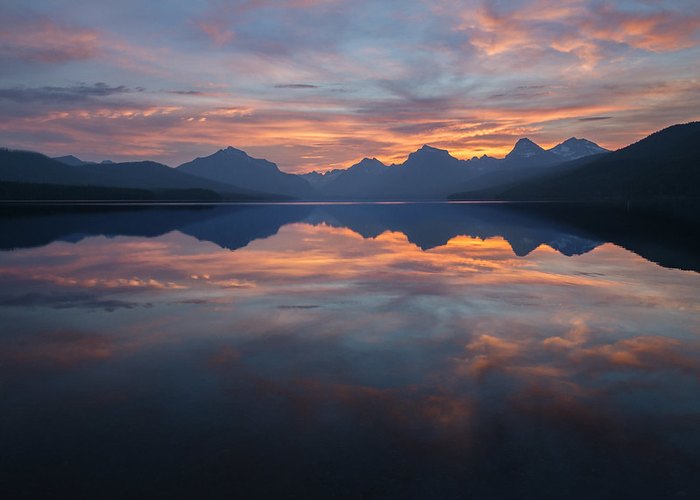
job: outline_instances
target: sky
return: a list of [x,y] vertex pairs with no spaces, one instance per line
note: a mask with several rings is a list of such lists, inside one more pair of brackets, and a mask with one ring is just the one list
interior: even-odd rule
[[584,137],[610,149],[620,148],[666,126],[700,119],[700,3],[696,0],[658,1],[532,0],[501,1],[395,0],[174,0],[166,1],[2,0],[0,16],[0,146],[39,151],[52,156],[73,154],[87,160],[155,160],[174,166],[230,145],[277,163],[285,171],[298,173],[349,166],[364,157],[376,157],[387,163],[399,162],[425,143],[448,150],[457,158],[506,155],[518,138],[526,136],[547,148],[569,137]]

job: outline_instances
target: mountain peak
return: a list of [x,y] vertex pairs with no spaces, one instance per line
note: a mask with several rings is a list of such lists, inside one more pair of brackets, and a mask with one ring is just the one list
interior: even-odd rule
[[[267,160],[253,158],[244,151],[230,146],[229,146],[205,157],[199,157],[178,167],[189,173],[204,176],[199,173],[205,164],[208,171],[209,179],[233,184],[244,188],[243,183],[235,184],[232,180],[225,181],[215,177],[221,174],[227,176],[230,174],[222,174],[231,170],[246,171],[259,170],[274,171],[279,172],[277,165]],[[249,189],[260,189],[258,187]]]
[[227,147],[219,150],[217,153],[222,153],[231,156],[233,155],[238,156],[242,156],[246,157],[250,156],[244,151],[230,146]]
[[67,155],[59,157],[52,158],[55,160],[66,165],[73,166],[78,166],[85,165],[91,162],[86,162],[77,157],[73,155]]
[[575,160],[587,156],[609,152],[609,151],[593,142],[582,138],[572,137],[550,149],[549,151],[562,158],[569,160]]
[[311,198],[315,197],[315,192],[306,179],[280,171],[276,164],[264,159],[253,158],[243,151],[230,146],[205,157],[199,157],[178,167],[180,171],[217,182],[234,186],[248,190],[272,194],[278,196],[297,198]]
[[506,157],[506,159],[527,159],[532,158],[544,152],[545,150],[528,138],[521,138],[516,143],[514,147]]
[[383,171],[387,167],[383,163],[375,158],[363,158],[361,161],[348,168],[346,171],[353,171],[376,172]]
[[446,150],[441,149],[425,144],[419,149],[415,152],[421,152],[440,153],[448,153],[448,151]]
[[542,149],[540,146],[533,141],[526,137],[522,138],[519,138],[514,147],[514,150],[521,148],[529,148]]
[[384,163],[375,158],[369,158],[365,157],[359,162],[355,165],[354,166],[376,167],[385,167]]
[[82,160],[77,157],[73,155],[65,155],[67,156],[58,157],[53,159],[60,160],[68,160],[82,162]]
[[409,161],[411,158],[436,157],[442,157],[446,158],[451,156],[447,150],[446,150],[433,147],[429,145],[423,145],[422,147],[409,155]]

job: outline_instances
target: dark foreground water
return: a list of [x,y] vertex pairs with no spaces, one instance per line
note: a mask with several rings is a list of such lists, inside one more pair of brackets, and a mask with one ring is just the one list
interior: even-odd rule
[[300,205],[132,208],[62,208],[5,209],[0,217],[0,498],[205,497],[230,498],[700,498],[700,256],[693,228],[650,217],[494,205],[406,204],[402,205]]

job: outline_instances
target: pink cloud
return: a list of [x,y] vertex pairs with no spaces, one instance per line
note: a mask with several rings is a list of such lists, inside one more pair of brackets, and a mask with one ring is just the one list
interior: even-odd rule
[[223,22],[214,20],[206,21],[201,19],[197,24],[200,29],[219,47],[226,45],[234,39],[235,35],[233,31],[227,28]]
[[37,19],[29,22],[8,18],[0,22],[0,57],[25,60],[44,63],[60,63],[78,60],[91,59],[98,55],[100,48],[100,37],[97,31],[74,26],[63,25],[46,18]]
[[612,4],[593,6],[583,1],[574,1],[563,4],[549,0],[535,0],[513,10],[502,10],[488,3],[478,8],[470,7],[461,11],[456,29],[469,33],[470,43],[486,56],[511,55],[530,51],[528,61],[545,58],[549,49],[574,56],[583,63],[585,69],[592,69],[614,49],[605,45],[611,43],[626,45],[631,48],[656,52],[673,51],[696,46],[700,43],[700,13],[674,11],[663,7],[652,12],[629,11],[621,10]]

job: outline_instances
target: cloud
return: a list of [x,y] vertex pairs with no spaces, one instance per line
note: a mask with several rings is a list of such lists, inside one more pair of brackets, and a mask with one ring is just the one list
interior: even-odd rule
[[235,35],[233,31],[226,28],[222,22],[213,20],[209,21],[202,20],[197,23],[198,27],[218,46],[221,47],[232,41],[234,39]]
[[608,120],[614,118],[611,116],[595,116],[593,117],[587,117],[579,118],[578,121],[582,122],[597,121]]
[[524,55],[528,62],[550,60],[554,57],[553,52],[578,59],[581,69],[590,70],[623,53],[625,47],[646,51],[659,52],[675,51],[699,45],[700,13],[697,7],[666,5],[653,6],[631,1],[629,5],[591,2],[579,0],[563,3],[550,0],[531,0],[518,3],[485,2],[479,7],[471,6],[459,8],[457,17],[462,22],[455,27],[469,34],[470,44],[489,57],[496,56],[505,61],[517,54]]
[[118,86],[110,86],[103,82],[100,82],[90,85],[84,83],[76,85],[63,87],[49,86],[30,88],[24,87],[4,88],[0,88],[0,99],[5,99],[21,103],[30,103],[35,102],[48,103],[76,103],[98,97],[104,97],[135,92],[142,92],[144,89],[140,87],[132,89],[122,85]]
[[51,63],[55,64],[92,59],[99,55],[101,42],[98,31],[71,25],[58,23],[45,17],[33,18],[10,16],[0,16],[0,59],[13,59],[41,63]]
[[5,307],[28,307],[32,308],[37,307],[46,307],[56,309],[70,309],[74,308],[89,309],[102,309],[108,312],[112,312],[118,309],[131,309],[142,306],[147,307],[151,305],[147,303],[141,303],[116,299],[102,298],[98,296],[99,294],[82,291],[70,292],[62,291],[55,293],[31,292],[16,294],[6,294],[0,295],[0,306]]
[[275,88],[284,89],[313,89],[320,88],[316,85],[308,84],[279,84],[274,86]]
[[169,92],[176,95],[193,96],[201,96],[208,95],[204,92],[193,90],[174,90]]
[[588,18],[581,21],[580,26],[583,32],[598,40],[605,40],[628,45],[639,49],[657,52],[674,51],[697,45],[700,41],[697,35],[700,31],[700,13],[697,8],[691,9],[674,9],[663,6],[650,12],[643,10],[623,10],[615,7],[611,4],[602,4],[591,9],[591,14]]

